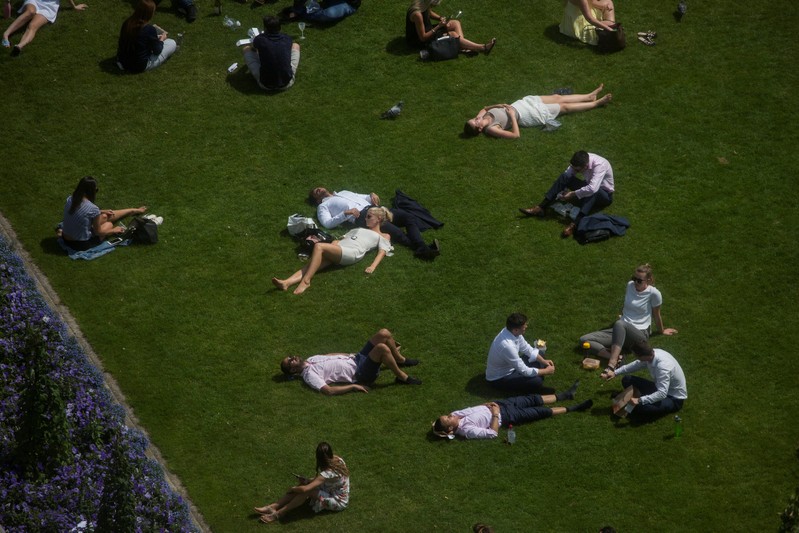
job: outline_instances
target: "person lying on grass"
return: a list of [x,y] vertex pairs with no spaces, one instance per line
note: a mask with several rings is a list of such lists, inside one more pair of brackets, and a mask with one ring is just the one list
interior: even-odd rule
[[434,435],[451,439],[457,436],[466,439],[486,439],[497,438],[500,426],[517,425],[571,412],[588,410],[594,403],[589,399],[579,404],[567,407],[542,407],[560,401],[573,399],[580,381],[576,381],[566,392],[542,396],[537,394],[512,397],[455,411],[447,415],[441,415],[433,425]]
[[301,376],[308,386],[327,395],[337,395],[355,391],[368,392],[368,386],[377,379],[381,365],[385,365],[395,376],[395,383],[414,385],[420,385],[422,381],[409,375],[400,368],[419,365],[419,360],[404,357],[400,352],[400,348],[389,329],[382,328],[370,338],[357,354],[335,353],[314,356],[304,359],[298,356],[287,356],[281,362],[281,369],[287,376]]
[[601,84],[593,92],[586,94],[527,96],[511,104],[498,104],[485,107],[479,111],[475,117],[466,121],[463,132],[466,137],[478,136],[481,132],[490,137],[511,139],[520,137],[520,127],[543,127],[547,129],[556,129],[560,125],[555,119],[560,115],[590,110],[609,104],[613,97],[610,93],[597,98],[605,85]]
[[312,255],[306,265],[286,279],[271,278],[272,284],[283,292],[297,283],[299,285],[292,293],[300,294],[307,290],[314,275],[318,271],[335,264],[350,265],[358,262],[371,250],[379,248],[376,257],[369,267],[364,272],[371,275],[386,255],[393,255],[393,248],[390,242],[390,235],[380,232],[380,226],[384,220],[392,221],[392,216],[389,210],[384,207],[376,207],[368,210],[366,217],[366,228],[355,228],[346,233],[342,239],[328,243],[318,243],[314,245]]
[[[25,0],[19,10],[20,16],[13,20],[2,36],[2,47],[7,48],[11,47],[10,36],[23,28],[26,28],[18,44],[11,49],[11,57],[17,57],[22,51],[34,38],[40,28],[49,23],[55,23],[60,5],[60,0]],[[83,3],[77,4],[70,0],[73,9],[80,11],[87,9],[88,5]]]
[[61,237],[70,248],[79,251],[87,250],[98,245],[106,238],[124,233],[125,228],[121,226],[116,226],[115,223],[129,216],[142,214],[147,211],[147,207],[129,208],[116,210],[106,209],[101,210],[95,203],[99,187],[97,182],[92,176],[84,176],[79,182],[71,196],[67,197],[63,212],[62,226],[57,231],[57,235]]
[[349,471],[343,459],[333,453],[332,447],[326,442],[320,442],[316,449],[316,476],[310,480],[301,476],[297,476],[299,484],[292,487],[277,501],[262,507],[255,507],[254,511],[261,514],[260,521],[267,523],[275,522],[292,510],[307,502],[317,514],[322,510],[335,511],[343,511],[348,505],[350,489],[349,482]]

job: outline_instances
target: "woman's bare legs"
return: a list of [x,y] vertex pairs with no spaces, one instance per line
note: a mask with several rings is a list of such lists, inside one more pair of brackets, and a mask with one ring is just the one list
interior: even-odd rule
[[147,211],[147,206],[142,206],[138,208],[129,208],[117,210],[103,210],[103,214],[107,215],[107,220],[112,223],[113,223],[132,215],[142,214]]
[[612,94],[609,93],[598,99],[596,98],[605,86],[602,84],[590,93],[586,94],[560,95],[547,95],[539,96],[543,104],[559,104],[560,108],[559,115],[590,110],[606,105],[612,100]]
[[40,28],[48,23],[48,20],[43,16],[39,14],[35,14],[28,25],[20,41],[16,47],[20,50],[31,42]]
[[28,4],[22,14],[14,20],[3,34],[3,39],[8,40],[10,36],[27,24],[36,14],[36,9],[34,5]]
[[300,282],[298,286],[293,292],[295,294],[301,294],[309,287],[312,279],[316,272],[332,264],[337,264],[341,262],[342,254],[341,248],[336,241],[335,243],[317,243],[314,247],[311,257]]
[[590,2],[592,6],[602,11],[602,16],[601,20],[609,22],[615,22],[615,12],[614,5],[612,0],[591,0]]
[[302,493],[288,492],[281,497],[278,501],[274,503],[261,508],[255,508],[255,511],[262,514],[261,521],[267,523],[272,522],[277,520],[292,510],[307,502],[311,497],[315,497],[318,493],[318,488],[306,493]]
[[488,52],[493,47],[496,40],[494,39],[488,44],[482,44],[476,43],[465,38],[461,25],[459,20],[451,20],[447,22],[448,34],[453,37],[459,37],[460,41],[461,49],[473,51],[483,51]]

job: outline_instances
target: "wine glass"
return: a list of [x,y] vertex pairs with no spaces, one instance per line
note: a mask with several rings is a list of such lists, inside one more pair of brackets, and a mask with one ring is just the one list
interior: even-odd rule
[[305,39],[304,34],[304,30],[306,26],[306,22],[302,21],[298,23],[298,28],[300,29],[301,33],[301,39]]

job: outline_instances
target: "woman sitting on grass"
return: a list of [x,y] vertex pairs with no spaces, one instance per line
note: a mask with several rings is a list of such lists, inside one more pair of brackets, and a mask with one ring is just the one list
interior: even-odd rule
[[544,129],[557,129],[559,123],[554,119],[560,115],[590,110],[608,104],[613,96],[609,93],[598,99],[599,94],[605,86],[602,84],[589,94],[527,96],[511,104],[499,104],[485,107],[473,118],[468,120],[464,126],[464,136],[476,136],[481,132],[490,137],[511,139],[520,137],[520,127],[544,127]]
[[261,514],[260,520],[265,523],[275,522],[307,501],[316,514],[322,510],[341,511],[347,507],[349,498],[349,471],[343,459],[333,454],[332,448],[327,442],[320,442],[316,450],[316,477],[310,480],[298,476],[299,484],[290,488],[287,493],[276,502],[265,506],[253,508],[257,513]]
[[79,251],[87,250],[98,245],[107,237],[123,233],[126,228],[119,226],[115,226],[114,223],[131,215],[143,214],[148,210],[146,206],[116,210],[100,210],[95,204],[96,194],[99,189],[96,180],[92,177],[86,176],[81,179],[72,195],[68,197],[64,208],[62,226],[58,231],[58,235],[62,238],[70,248]]
[[[23,48],[33,40],[38,30],[47,23],[55,23],[61,0],[25,0],[23,6],[20,10],[20,16],[16,18],[2,35],[2,46],[6,48],[11,47],[10,36],[27,25],[24,33],[18,44],[14,46],[11,52],[11,56],[17,56],[21,53]],[[70,0],[73,9],[81,11],[87,8],[87,4],[82,3],[76,5],[73,0]]]
[[[488,44],[479,44],[466,39],[459,20],[450,20],[437,14],[430,7],[439,5],[440,0],[414,0],[406,13],[406,40],[409,46],[420,49],[425,48],[427,44],[445,35],[460,38],[461,49],[466,51],[490,53],[496,42],[495,37]],[[435,26],[431,25],[431,18],[440,22]]]
[[638,342],[648,342],[653,317],[658,329],[664,335],[672,335],[677,333],[677,329],[664,327],[663,321],[660,310],[662,303],[662,296],[659,290],[654,287],[653,282],[652,267],[648,264],[642,264],[636,268],[631,280],[627,283],[622,313],[611,328],[593,332],[582,336],[580,340],[581,345],[589,344],[588,350],[603,358],[610,359],[606,371],[615,371],[622,349],[629,349]]
[[177,49],[177,42],[168,38],[168,33],[156,25],[149,24],[153,17],[157,6],[152,0],[139,0],[132,15],[124,22],[121,29],[118,43],[117,60],[120,67],[129,72],[138,73],[154,69],[164,63]]
[[279,289],[284,291],[296,284],[300,285],[293,291],[295,295],[303,293],[310,285],[311,280],[316,272],[334,264],[349,265],[359,262],[371,249],[379,248],[376,257],[370,266],[365,269],[366,274],[372,274],[386,255],[393,255],[393,249],[390,243],[390,235],[380,232],[380,226],[386,220],[391,221],[393,217],[390,211],[384,207],[374,207],[367,210],[366,221],[366,228],[355,228],[346,233],[342,239],[331,243],[318,243],[314,245],[313,251],[308,264],[284,280],[272,277],[272,283]]

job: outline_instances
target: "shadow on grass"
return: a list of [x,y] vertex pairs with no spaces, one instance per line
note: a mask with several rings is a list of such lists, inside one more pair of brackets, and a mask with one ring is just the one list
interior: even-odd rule
[[49,255],[60,255],[67,256],[66,252],[62,249],[58,243],[57,237],[54,236],[45,238],[40,241],[40,247],[43,252]]
[[559,24],[554,24],[544,29],[544,36],[551,41],[559,45],[577,49],[582,48],[586,49],[591,52],[598,55],[607,55],[607,52],[600,51],[598,46],[589,45],[560,33]]
[[[311,519],[316,517],[316,513],[306,504],[293,510],[284,517],[277,521],[278,524],[287,524]],[[252,511],[248,516],[251,520],[260,521],[261,515]],[[320,519],[325,516],[331,514],[330,512],[323,512],[320,513]]]
[[531,392],[542,395],[553,394],[557,391],[551,387],[543,387],[538,390],[529,392],[521,391],[514,392],[497,389],[488,384],[485,378],[485,374],[481,373],[471,378],[470,378],[465,387],[465,391],[476,396],[490,400],[500,399],[507,397],[527,394]]
[[418,55],[419,51],[408,46],[404,36],[398,36],[386,43],[385,51],[395,56]]
[[100,61],[98,65],[101,71],[113,75],[119,76],[123,76],[127,73],[125,71],[121,70],[117,64],[116,55],[111,57]]

